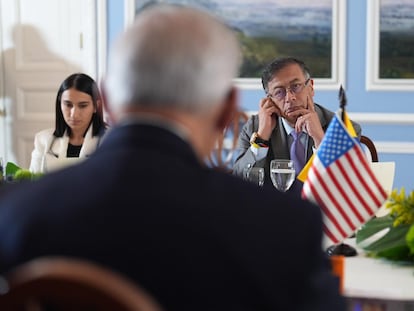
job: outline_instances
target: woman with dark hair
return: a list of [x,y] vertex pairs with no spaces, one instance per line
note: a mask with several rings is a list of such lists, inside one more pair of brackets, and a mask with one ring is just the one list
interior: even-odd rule
[[34,148],[31,158],[30,171],[34,173],[43,173],[86,158],[95,151],[107,127],[103,117],[102,99],[96,82],[88,75],[81,73],[75,73],[66,78],[61,84],[57,94],[56,103],[56,113],[55,128],[47,129],[41,131],[36,134],[34,141]]

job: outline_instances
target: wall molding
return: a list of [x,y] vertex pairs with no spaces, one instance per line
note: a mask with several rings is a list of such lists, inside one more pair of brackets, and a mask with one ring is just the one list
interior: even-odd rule
[[349,113],[350,118],[355,121],[361,123],[377,124],[400,125],[414,125],[414,113]]
[[375,145],[378,153],[395,154],[414,154],[414,143],[412,142],[402,142],[382,141],[375,141]]

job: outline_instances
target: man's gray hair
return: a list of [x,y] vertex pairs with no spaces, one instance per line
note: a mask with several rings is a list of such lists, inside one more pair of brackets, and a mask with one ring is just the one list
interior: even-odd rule
[[241,53],[238,40],[234,32],[223,23],[206,12],[186,7],[171,5],[155,5],[144,10],[137,15],[135,21],[117,41],[110,55],[106,84],[110,106],[114,108],[120,107],[165,108],[171,108],[191,112],[204,112],[213,104],[223,100],[230,90],[233,82],[233,78],[237,77],[241,59]]

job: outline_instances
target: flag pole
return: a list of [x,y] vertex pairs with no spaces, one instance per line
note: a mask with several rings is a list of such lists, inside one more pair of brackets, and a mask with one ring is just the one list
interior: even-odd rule
[[[327,253],[329,256],[336,255],[340,255],[348,257],[351,256],[356,256],[357,252],[355,248],[348,244],[342,242],[338,244],[335,244],[327,248]],[[345,107],[347,103],[347,101],[344,89],[343,88],[341,84],[339,91],[339,102],[341,113],[341,118],[344,123],[345,123]]]
[[339,91],[339,100],[341,112],[341,118],[344,123],[345,121],[345,107],[347,103],[347,101],[344,89],[343,88],[341,84]]

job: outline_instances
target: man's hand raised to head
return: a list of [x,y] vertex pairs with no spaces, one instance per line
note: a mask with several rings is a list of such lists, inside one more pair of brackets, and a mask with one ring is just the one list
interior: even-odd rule
[[316,148],[318,147],[324,136],[324,132],[314,106],[313,99],[309,96],[307,96],[307,108],[298,110],[294,112],[297,116],[297,120],[295,126],[295,131],[298,132],[303,131],[307,132],[309,136],[313,138]]
[[274,103],[270,97],[266,97],[261,99],[259,107],[259,114],[258,112],[259,120],[258,135],[265,140],[269,140],[272,132],[276,125],[277,119],[281,114],[280,110]]

